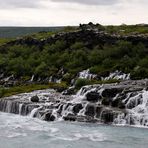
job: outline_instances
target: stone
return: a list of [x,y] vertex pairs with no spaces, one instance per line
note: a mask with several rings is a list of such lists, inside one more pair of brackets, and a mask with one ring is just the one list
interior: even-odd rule
[[81,103],[74,105],[73,110],[73,111],[75,114],[79,113],[80,110],[84,108],[83,107]]
[[86,110],[85,115],[88,116],[94,117],[95,115],[95,105],[93,104],[89,104],[86,106]]
[[52,111],[50,111],[46,113],[43,115],[43,120],[48,121],[54,121],[55,120],[55,116],[53,114],[52,116]]
[[39,98],[36,94],[36,96],[31,97],[31,100],[30,98],[31,102],[39,102]]
[[119,103],[120,100],[116,98],[115,100],[112,100],[111,105],[113,107],[118,107]]
[[86,94],[86,100],[92,102],[96,102],[101,99],[101,97],[99,93],[95,92],[90,92]]
[[108,123],[112,123],[114,119],[114,115],[112,111],[113,110],[104,110],[101,115],[101,117],[100,117],[102,122],[107,124]]
[[101,113],[103,108],[103,106],[97,106],[96,109],[96,118],[100,118]]
[[110,99],[108,98],[103,98],[102,101],[102,105],[109,106],[110,104]]
[[72,87],[70,88],[69,88],[61,93],[64,95],[71,95],[75,94],[75,89],[76,88]]
[[70,113],[68,115],[63,117],[64,120],[67,121],[76,121],[76,116]]
[[102,97],[111,98],[115,97],[117,94],[122,92],[122,89],[118,88],[106,88],[102,93]]

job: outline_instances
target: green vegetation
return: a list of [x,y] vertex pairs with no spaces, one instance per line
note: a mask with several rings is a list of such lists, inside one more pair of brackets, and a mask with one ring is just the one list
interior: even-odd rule
[[[148,48],[145,44],[141,42],[133,43],[129,41],[121,40],[116,41],[114,44],[111,43],[106,40],[103,43],[98,41],[94,42],[95,38],[92,36],[86,36],[82,34],[86,27],[86,26],[82,24],[80,28],[76,27],[68,27],[62,28],[62,35],[64,31],[67,33],[65,38],[59,36],[58,40],[52,41],[51,43],[47,42],[44,44],[20,43],[3,46],[0,46],[0,73],[4,73],[6,77],[7,76],[14,75],[15,79],[27,80],[33,76],[34,74],[36,79],[40,78],[45,80],[47,77],[54,76],[55,78],[62,79],[68,85],[70,84],[71,80],[75,78],[78,72],[89,68],[91,72],[98,75],[98,77],[106,76],[110,72],[117,70],[122,71],[126,73],[131,73],[132,79],[139,79],[148,77]],[[141,33],[147,33],[148,25],[140,26],[141,25],[131,26],[124,25],[118,26],[102,26],[98,24],[95,26],[100,30],[112,33],[122,34],[120,31],[124,29],[124,34]],[[41,39],[47,38],[60,31],[53,32],[42,32],[25,37],[24,36],[24,40],[30,37],[32,39],[34,38],[40,42]],[[85,80],[77,80],[76,85],[80,87],[87,84],[90,84],[90,82]],[[79,29],[84,29],[78,36],[74,36],[71,32],[81,30]],[[8,41],[4,39],[0,39],[0,44],[4,44]],[[88,26],[92,29],[96,29],[90,22]],[[60,69],[64,69],[64,74],[59,73]],[[97,81],[92,83],[98,83]],[[69,38],[69,40],[66,39]],[[0,93],[3,94],[3,92]]]
[[30,92],[35,90],[50,89],[48,88],[59,90],[57,91],[61,91],[67,88],[67,87],[66,83],[63,82],[59,84],[57,83],[51,83],[42,85],[40,84],[36,84],[24,85],[18,86],[7,88],[2,88],[1,86],[0,91],[0,98],[3,97],[7,97],[12,95],[16,95],[17,94]]
[[6,44],[7,43],[13,39],[4,38],[0,38],[0,45]]
[[113,33],[122,35],[137,34],[147,34],[148,32],[148,25],[143,24],[135,25],[129,25],[123,24],[119,26],[106,26],[105,29],[108,33],[112,34]]
[[[120,70],[126,73],[131,73],[133,78],[134,79],[148,77],[148,72],[147,68],[148,62],[148,58],[147,54],[148,52],[148,48],[141,43],[135,45],[130,42],[124,41],[119,41],[114,45],[105,44],[102,49],[97,46],[99,45],[95,45],[91,48],[86,47],[84,42],[76,42],[69,45],[64,40],[59,40],[52,44],[47,44],[40,49],[40,47],[32,45],[33,46],[27,45],[17,45],[9,46],[4,50],[0,48],[0,72],[3,72],[8,75],[12,75],[12,74],[16,77],[30,77],[35,74],[38,77],[43,77],[41,78],[49,77],[52,75],[59,77],[57,74],[61,67],[63,67],[69,75],[76,75],[80,71],[90,68],[90,71],[103,77],[105,73],[109,71],[110,72],[116,70]],[[144,68],[144,73],[140,74],[138,70],[143,71]]]

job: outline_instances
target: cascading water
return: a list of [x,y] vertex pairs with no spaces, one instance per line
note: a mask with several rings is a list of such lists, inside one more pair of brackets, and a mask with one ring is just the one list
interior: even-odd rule
[[139,126],[148,126],[148,91],[144,90],[140,92],[131,97],[129,96],[125,99],[129,99],[128,100],[126,104],[126,107],[128,112],[127,114],[123,114],[118,117],[117,122],[118,123],[125,124],[129,124],[129,125],[131,124]]
[[[125,83],[96,85],[85,86],[80,89],[76,95],[68,96],[63,95],[52,90],[44,90],[36,91],[29,93],[21,94],[1,99],[0,102],[0,111],[11,113],[19,114],[24,116],[28,115],[32,117],[36,117],[47,121],[62,120],[79,121],[108,123],[129,125],[148,126],[148,91],[144,88],[146,88],[146,84],[144,80],[144,83],[139,82],[133,83],[129,82]],[[33,96],[38,96],[39,100],[36,102],[31,101]]]

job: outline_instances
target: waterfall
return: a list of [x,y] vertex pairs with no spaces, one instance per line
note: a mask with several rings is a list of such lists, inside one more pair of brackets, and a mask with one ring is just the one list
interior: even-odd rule
[[36,116],[36,113],[43,107],[41,106],[37,107],[39,108],[35,108],[31,111],[30,116],[31,118],[32,116],[32,118]]
[[130,125],[131,124],[139,126],[141,125],[142,126],[148,126],[148,91],[144,90],[141,92],[140,92],[134,96],[130,97],[129,98],[127,104],[126,102],[126,106],[128,109],[128,114],[119,115],[118,119],[119,120],[115,122],[117,123],[120,123],[122,120],[122,123]]
[[[30,93],[20,94],[15,96],[4,98],[0,100],[0,111],[11,113],[19,114],[25,116],[27,115],[31,117],[36,117],[47,121],[62,120],[93,122],[98,122],[110,124],[131,125],[144,126],[148,126],[148,92],[145,88],[138,85],[138,87],[134,85],[114,84],[107,84],[101,85],[91,85],[82,87],[77,93],[76,95],[68,96],[63,95],[52,90],[43,90],[35,91]],[[30,98],[34,96],[38,96],[39,98],[38,102],[32,102]]]
[[33,82],[34,81],[34,77],[35,77],[33,74],[30,80],[30,82]]

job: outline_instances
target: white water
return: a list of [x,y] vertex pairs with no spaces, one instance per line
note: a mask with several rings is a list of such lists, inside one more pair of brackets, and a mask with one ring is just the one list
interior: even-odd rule
[[30,117],[34,117],[35,113],[37,113],[38,110],[42,108],[42,106],[41,106],[37,108],[35,108],[33,109],[30,114]]
[[101,79],[104,80],[108,80],[112,79],[121,80],[130,80],[130,74],[126,74],[122,72],[117,70],[117,71],[110,73],[111,74],[107,77]]
[[128,94],[128,97],[124,100],[128,99],[128,102],[126,104],[127,109],[131,104],[135,104],[135,107],[131,109],[128,109],[129,114],[125,115],[127,116],[122,115],[124,116],[119,116],[117,123],[124,124],[130,124],[130,122],[132,122],[137,126],[148,126],[148,91],[144,90],[140,92],[136,95],[132,97],[131,98]]
[[85,70],[84,70],[80,72],[79,73],[79,78],[86,79],[91,79],[89,80],[96,78],[98,76],[94,74],[91,74],[89,70],[89,69]]
[[24,117],[17,115],[10,114],[4,113],[0,113],[0,148],[57,148],[75,148],[79,147],[90,148],[104,148],[102,147],[109,148],[147,148],[148,142],[148,129],[138,128],[123,127],[105,126],[97,124],[91,124],[72,122],[46,122],[36,119],[28,117]]
[[[52,114],[55,118],[55,120],[59,120],[63,119],[63,117],[74,114],[73,110],[76,104],[80,103],[82,106],[78,112],[77,113],[78,116],[87,116],[86,114],[87,108],[90,103],[86,98],[87,93],[92,92],[97,92],[101,97],[103,90],[104,92],[105,88],[112,87],[116,87],[115,83],[111,85],[105,84],[107,85],[100,85],[86,86],[82,88],[81,89],[77,94],[77,95],[72,96],[68,99],[68,101],[66,97],[56,93],[54,90],[42,90],[36,91],[29,93],[20,94],[15,96],[10,97],[16,99],[26,102],[27,100],[30,104],[30,101],[29,101],[32,96],[38,95],[40,102],[36,104],[35,108],[33,108],[26,114],[25,112],[27,112],[28,108],[24,108],[24,114],[21,114],[22,110],[22,103],[17,105],[18,107],[18,112],[16,113],[23,115],[29,115],[30,113],[30,117],[34,117],[35,116],[42,119],[41,114],[38,114],[40,110],[47,112],[52,110]],[[126,107],[126,112],[119,111],[115,109],[110,106],[103,106],[103,108],[100,112],[100,113],[99,117],[96,111],[93,116],[93,118],[98,121],[101,121],[103,111],[106,110],[111,109],[110,112],[115,111],[119,115],[116,117],[114,117],[113,121],[110,121],[114,124],[126,125],[147,126],[148,128],[148,91],[144,90],[141,91],[131,92],[125,94],[123,101]],[[3,105],[5,110],[1,110],[9,113],[16,109],[15,104],[12,103],[14,102],[9,100]],[[95,108],[98,104],[98,106],[102,104],[101,100],[99,100],[93,104]],[[120,94],[117,94],[114,98],[111,99],[115,100]],[[58,112],[60,108],[61,107],[62,107],[60,113]],[[52,102],[49,101],[53,99],[55,100]],[[85,121],[85,117],[84,119],[80,121]],[[42,106],[44,109],[42,110]]]

